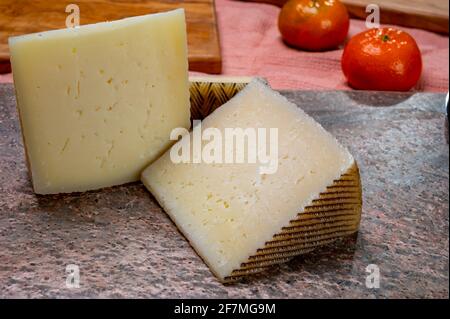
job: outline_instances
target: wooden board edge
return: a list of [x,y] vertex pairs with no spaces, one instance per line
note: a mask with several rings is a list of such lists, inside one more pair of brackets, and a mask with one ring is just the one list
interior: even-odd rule
[[[383,24],[404,26],[405,27],[418,28],[442,34],[449,34],[449,18],[444,16],[430,16],[418,13],[406,13],[392,8],[386,9],[381,7],[380,22]],[[363,20],[367,19],[367,15],[365,8],[349,3],[345,3],[351,17]],[[421,27],[417,26],[416,20],[420,20]]]
[[[422,14],[418,11],[414,12],[406,13],[394,7],[390,8],[385,8],[381,7],[381,13],[380,15],[381,23],[386,24],[398,25],[406,27],[417,28],[442,34],[449,34],[449,16],[444,14],[440,15]],[[367,18],[368,13],[365,12],[365,7],[351,1],[340,0],[346,5],[346,6],[352,19],[353,18],[364,20]],[[240,0],[238,1],[264,3],[274,5],[281,8],[288,0]],[[420,27],[413,21],[420,21]]]

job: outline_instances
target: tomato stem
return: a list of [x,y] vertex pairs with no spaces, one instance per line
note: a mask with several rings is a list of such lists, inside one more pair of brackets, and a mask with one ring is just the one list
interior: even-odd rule
[[384,42],[386,42],[390,40],[390,37],[386,34],[381,36],[381,40]]

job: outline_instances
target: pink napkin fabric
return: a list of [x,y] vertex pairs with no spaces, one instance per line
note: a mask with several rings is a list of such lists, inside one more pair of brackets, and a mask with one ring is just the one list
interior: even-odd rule
[[[259,76],[268,79],[272,87],[276,89],[311,89],[320,90],[335,89],[344,90],[349,89],[341,70],[340,63],[342,49],[324,52],[306,52],[287,47],[282,41],[277,26],[277,19],[280,8],[272,5],[228,0],[215,0],[219,29],[223,62],[223,75],[244,76]],[[417,91],[444,92],[448,91],[449,79],[449,37],[417,29],[399,27],[412,35],[416,40],[422,53],[424,67],[421,80],[416,89]],[[365,30],[364,21],[351,19],[349,37]],[[13,81],[11,75],[0,75],[0,82],[8,82]]]

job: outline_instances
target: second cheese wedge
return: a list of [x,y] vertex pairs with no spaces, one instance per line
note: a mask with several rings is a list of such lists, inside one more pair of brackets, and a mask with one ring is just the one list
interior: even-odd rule
[[22,36],[13,38],[9,40],[17,101],[29,166],[35,192],[41,194],[83,191],[121,184],[138,180],[142,170],[170,146],[169,133],[175,127],[190,127],[190,113],[186,29],[184,11],[180,9],[165,13],[129,18],[122,20]]
[[[361,209],[361,191],[357,166],[351,154],[316,122],[299,108],[258,80],[254,80],[233,98],[216,110],[201,123],[202,130],[214,128],[223,133],[229,128],[278,129],[278,142],[277,170],[262,173],[260,163],[177,163],[168,151],[142,173],[142,180],[215,275],[222,281],[232,280],[245,275],[263,270],[270,265],[286,261],[293,256],[343,235],[355,232],[358,228]],[[195,133],[191,132],[189,137],[193,142]],[[173,147],[178,149],[182,140]]]

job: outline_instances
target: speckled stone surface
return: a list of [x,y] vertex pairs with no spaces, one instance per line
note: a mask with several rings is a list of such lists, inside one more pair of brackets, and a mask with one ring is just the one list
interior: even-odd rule
[[[0,298],[27,297],[95,297],[202,298],[206,297],[321,298],[449,297],[449,223],[449,149],[445,135],[444,94],[406,94],[358,92],[283,92],[320,122],[351,150],[359,164],[362,174],[364,208],[359,234],[295,259],[266,273],[234,285],[223,285],[217,281],[144,187],[137,183],[81,194],[49,196],[37,196],[32,192],[25,163],[12,85],[0,85]],[[80,288],[66,288],[65,266],[76,263],[81,268]],[[366,288],[366,266],[376,263],[380,270],[380,289]]]

